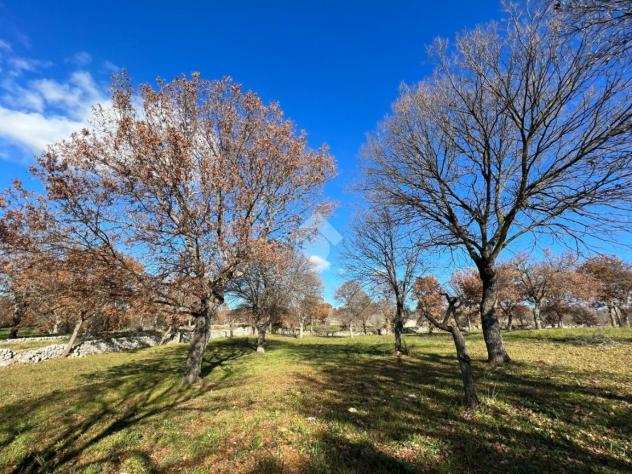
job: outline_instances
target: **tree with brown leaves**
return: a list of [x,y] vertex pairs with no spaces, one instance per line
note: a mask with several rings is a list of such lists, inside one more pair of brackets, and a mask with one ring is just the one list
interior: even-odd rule
[[432,334],[434,326],[430,321],[428,315],[437,319],[442,315],[445,309],[443,291],[444,291],[436,277],[430,275],[416,278],[414,284],[414,294],[417,301],[417,310],[420,316],[419,321],[428,320],[428,332]]
[[271,242],[287,242],[301,236],[301,225],[311,213],[326,211],[318,191],[334,171],[334,161],[325,149],[309,150],[305,134],[298,134],[276,103],[266,104],[254,93],[245,91],[230,79],[206,82],[196,74],[190,78],[180,77],[168,83],[159,81],[157,88],[146,85],[140,89],[140,107],[134,107],[134,91],[124,77],[113,85],[112,108],[97,108],[92,121],[92,126],[49,148],[40,158],[37,173],[46,185],[48,198],[56,208],[56,219],[67,234],[87,247],[102,246],[110,249],[112,260],[123,250],[137,256],[150,273],[154,301],[171,308],[170,312],[189,315],[194,319],[194,330],[186,366],[185,382],[192,383],[199,379],[203,355],[210,336],[211,323],[224,299],[227,287],[249,262],[271,252]]
[[266,333],[271,326],[282,322],[298,312],[301,333],[308,315],[308,310],[303,306],[311,302],[315,302],[321,290],[321,285],[308,260],[294,249],[277,246],[275,250],[255,260],[251,260],[245,270],[232,284],[227,287],[228,291],[237,297],[241,307],[250,310],[258,335],[257,346],[257,352],[265,353]]
[[578,267],[579,272],[592,278],[594,285],[595,297],[601,304],[607,308],[610,321],[612,326],[619,325],[619,326],[630,325],[627,313],[624,309],[629,306],[632,301],[632,266],[613,256],[600,255],[590,258]]

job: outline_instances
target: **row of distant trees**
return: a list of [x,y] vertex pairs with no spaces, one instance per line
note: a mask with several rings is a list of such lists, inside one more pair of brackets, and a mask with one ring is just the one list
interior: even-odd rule
[[[630,326],[629,314],[632,307],[632,267],[617,257],[600,255],[589,258],[578,264],[576,258],[570,256],[558,257],[546,256],[545,260],[534,262],[523,256],[499,265],[498,299],[497,304],[508,331],[517,325],[539,329],[544,326],[563,327],[566,321],[573,325],[594,326],[608,323],[613,326]],[[441,296],[442,292],[449,291],[463,302],[458,316],[460,325],[469,330],[480,305],[483,284],[474,268],[453,274],[448,289],[443,289],[434,276],[419,277],[415,283],[415,293],[418,303],[419,314],[422,319],[428,312],[437,318],[442,312],[445,304]]]
[[[67,353],[77,344],[81,335],[96,335],[129,329],[163,330],[165,342],[173,337],[176,332],[195,323],[195,319],[189,314],[177,312],[156,300],[160,297],[151,290],[152,278],[139,262],[129,257],[124,258],[125,267],[112,265],[101,249],[90,251],[72,248],[55,252],[41,248],[32,249],[29,242],[23,251],[5,252],[0,273],[0,327],[10,327],[9,338],[19,337],[20,331],[42,334],[72,334]],[[258,336],[257,351],[264,352],[266,334],[269,330],[282,328],[292,330],[301,338],[306,327],[324,323],[331,313],[331,307],[323,301],[321,280],[306,257],[295,249],[278,244],[276,249],[264,258],[251,259],[225,288],[226,302],[219,307],[214,323],[228,326],[231,332],[236,326],[250,326]],[[169,295],[174,299],[185,295]],[[134,268],[133,274],[126,268]]]
[[[497,307],[506,330],[511,330],[518,326],[522,328],[563,327],[565,323],[581,326],[594,326],[608,324],[614,327],[630,326],[630,313],[632,309],[632,266],[615,256],[598,255],[580,261],[578,256],[555,257],[546,252],[543,261],[534,261],[523,255],[498,266],[498,280]],[[396,348],[402,349],[400,339],[404,320],[416,319],[416,326],[426,326],[431,333],[434,328],[427,316],[440,317],[447,304],[444,293],[457,297],[461,304],[456,316],[461,327],[468,331],[479,324],[478,315],[482,297],[483,285],[477,270],[471,268],[455,272],[446,285],[442,285],[434,275],[411,276],[411,300],[405,301],[400,318],[396,300],[388,286],[366,286],[367,281],[349,280],[340,285],[335,295],[340,305],[332,315],[341,325],[352,332],[354,327],[365,334],[369,331],[392,330],[396,336]]]

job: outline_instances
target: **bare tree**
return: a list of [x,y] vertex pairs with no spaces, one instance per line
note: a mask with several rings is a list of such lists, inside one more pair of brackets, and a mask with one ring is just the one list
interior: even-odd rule
[[321,309],[320,305],[324,303],[322,295],[323,286],[320,277],[314,270],[307,260],[306,260],[295,270],[293,278],[294,278],[291,296],[291,311],[295,315],[298,326],[298,337],[302,338],[307,324],[311,323],[318,315],[319,310]]
[[372,314],[373,306],[373,301],[367,294],[360,283],[354,280],[350,280],[343,283],[336,291],[335,298],[343,304],[340,309],[340,313],[343,317],[343,321],[349,326],[350,333],[353,337],[353,325],[357,324],[362,327],[363,333],[367,335],[367,328],[368,322]]
[[547,8],[523,13],[515,8],[502,24],[476,28],[457,37],[455,49],[438,40],[433,50],[438,63],[434,76],[413,87],[404,87],[391,113],[366,144],[368,188],[387,205],[399,208],[402,214],[421,224],[431,243],[439,247],[464,250],[476,266],[483,284],[480,312],[489,361],[499,363],[510,360],[502,340],[496,311],[497,295],[497,260],[502,251],[521,237],[544,233],[580,244],[588,234],[602,239],[606,230],[618,229],[632,200],[632,79],[629,65],[602,60],[594,55],[595,39],[586,31],[569,38],[559,34],[559,23]]
[[632,47],[632,2],[628,0],[553,0],[555,10],[561,14],[561,18],[569,34],[586,31],[602,40],[603,50],[598,52],[610,56],[621,54],[627,54]]
[[169,307],[170,312],[192,316],[194,329],[186,366],[185,381],[190,383],[199,379],[203,355],[210,336],[211,324],[223,302],[227,286],[252,259],[264,256],[274,247],[273,242],[289,242],[299,236],[302,224],[311,213],[323,210],[318,193],[322,185],[333,173],[334,162],[325,148],[316,151],[309,149],[305,135],[297,133],[276,103],[266,104],[254,93],[245,91],[230,79],[206,81],[194,74],[190,79],[181,77],[169,83],[159,82],[158,87],[144,86],[140,92],[140,107],[133,106],[135,92],[123,78],[113,85],[112,109],[98,108],[95,112],[92,126],[49,148],[39,160],[38,174],[46,185],[48,198],[54,206],[61,230],[85,247],[103,246],[110,249],[113,260],[122,248],[139,258],[152,275],[150,280],[155,302]]
[[386,298],[394,300],[395,312],[394,317],[388,318],[392,323],[395,340],[395,350],[398,355],[404,351],[402,339],[406,304],[412,294],[414,279],[420,267],[421,261],[420,251],[421,247],[411,239],[409,231],[395,220],[392,213],[384,209],[371,209],[358,216],[352,226],[351,236],[346,240],[343,253],[344,267],[354,279],[382,293]]

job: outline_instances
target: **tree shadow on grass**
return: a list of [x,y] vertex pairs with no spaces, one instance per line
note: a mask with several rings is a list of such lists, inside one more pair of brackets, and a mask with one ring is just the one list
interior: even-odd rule
[[594,347],[598,348],[615,346],[623,344],[632,344],[632,338],[624,335],[616,335],[612,336],[607,334],[599,333],[577,334],[572,334],[564,336],[557,335],[537,334],[515,334],[507,333],[503,336],[506,341],[519,341],[533,343],[540,342],[552,344],[569,345],[579,347]]
[[[632,401],[630,394],[563,381],[564,372],[554,366],[538,367],[517,363],[503,369],[489,370],[483,363],[477,362],[478,389],[485,402],[479,413],[472,415],[461,408],[462,391],[457,364],[453,356],[417,353],[398,362],[382,345],[369,348],[359,343],[347,347],[302,344],[287,348],[277,340],[277,346],[319,366],[320,374],[299,376],[304,395],[298,410],[302,415],[326,422],[328,426],[342,427],[344,434],[325,432],[320,434],[320,463],[330,472],[366,472],[366,453],[379,453],[381,472],[430,471],[470,472],[592,472],[596,470],[632,471],[632,461],[626,456],[616,456],[603,447],[612,442],[625,447],[630,435]],[[577,376],[587,380],[594,374],[577,372]],[[358,443],[365,447],[356,451],[349,446]],[[593,439],[584,437],[584,433],[592,433]],[[363,441],[355,441],[353,436],[360,436]]]
[[[37,421],[30,418],[36,412],[49,412],[60,424],[47,440],[39,440],[38,444],[14,466],[14,472],[48,472],[56,470],[72,470],[81,455],[92,446],[128,428],[150,419],[157,420],[166,419],[191,410],[200,410],[187,404],[215,388],[225,388],[237,385],[239,381],[228,363],[252,352],[249,344],[239,340],[217,342],[210,346],[204,360],[203,374],[207,375],[215,371],[223,371],[211,380],[203,380],[192,387],[181,384],[181,375],[187,347],[179,346],[163,348],[160,357],[149,357],[83,375],[84,380],[78,387],[71,390],[60,389],[44,396],[5,407],[3,416],[0,422],[1,449],[7,446],[20,436],[37,430]],[[215,397],[212,403],[204,404],[204,410],[211,412],[222,405],[222,397]],[[107,455],[116,460],[120,454],[115,450]],[[126,451],[123,445],[119,451]]]

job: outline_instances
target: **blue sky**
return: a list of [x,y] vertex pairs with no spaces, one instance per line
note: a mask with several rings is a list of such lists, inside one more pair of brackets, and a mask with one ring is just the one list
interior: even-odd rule
[[[106,99],[109,76],[118,68],[126,68],[136,83],[153,81],[158,76],[168,79],[182,73],[201,72],[206,79],[230,75],[268,100],[276,100],[301,129],[305,129],[313,146],[328,142],[338,164],[338,176],[325,191],[339,205],[329,221],[333,230],[344,237],[355,198],[347,189],[358,173],[358,153],[366,135],[388,111],[401,83],[418,81],[431,71],[425,57],[425,46],[437,36],[453,36],[457,31],[501,16],[500,1],[493,0],[298,2],[166,2],[148,1],[96,3],[70,0],[62,2],[0,0],[0,188],[15,178],[27,179],[27,166],[47,142],[63,136],[86,120],[91,104]],[[336,246],[320,243],[315,246],[322,260],[322,275],[329,301],[341,280]]]

